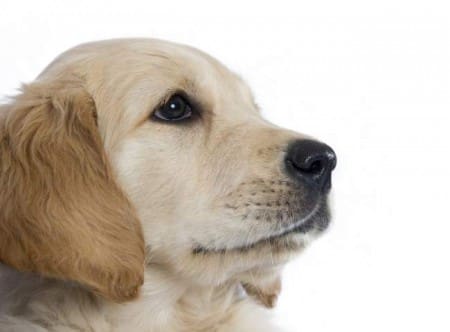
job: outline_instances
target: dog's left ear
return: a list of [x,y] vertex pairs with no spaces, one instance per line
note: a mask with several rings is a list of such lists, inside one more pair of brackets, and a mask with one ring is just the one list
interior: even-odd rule
[[105,153],[96,122],[96,108],[93,100],[79,82],[38,82],[25,87],[22,94],[18,96],[12,104],[0,108],[0,261],[22,271],[34,272],[47,277],[76,281],[106,298],[119,302],[135,298],[143,281],[144,261],[144,242],[140,223],[131,204],[116,183]]

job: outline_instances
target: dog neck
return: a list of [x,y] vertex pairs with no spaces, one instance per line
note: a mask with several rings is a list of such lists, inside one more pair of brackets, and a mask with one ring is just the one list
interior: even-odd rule
[[0,265],[0,331],[20,330],[71,331],[101,331],[132,332],[136,331],[155,332],[207,332],[214,331],[221,332],[238,331],[242,332],[265,331],[274,331],[270,327],[268,311],[248,297],[238,281],[230,281],[215,286],[207,285],[201,286],[190,283],[158,267],[149,267],[146,271],[145,281],[138,299],[122,304],[117,304],[100,298],[72,283],[50,280],[17,272]]
[[230,319],[240,303],[249,300],[240,282],[232,281],[216,286],[208,285],[204,286],[196,285],[156,267],[148,267],[146,271],[145,280],[140,297],[135,301],[121,305],[106,303],[107,315],[112,322],[113,326],[123,326],[132,331],[131,325],[135,324],[136,330],[151,326],[151,331],[210,331],[221,322],[225,322]]

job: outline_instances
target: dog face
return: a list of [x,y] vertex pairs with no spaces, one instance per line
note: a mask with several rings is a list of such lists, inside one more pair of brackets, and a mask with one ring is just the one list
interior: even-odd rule
[[109,166],[114,174],[115,181],[132,205],[143,231],[148,262],[161,264],[181,277],[196,282],[216,284],[233,278],[245,280],[248,274],[263,276],[274,271],[305,246],[307,241],[325,229],[328,224],[327,194],[331,184],[331,174],[336,162],[334,152],[327,146],[300,134],[277,127],[262,118],[249,89],[241,79],[214,59],[192,48],[155,40],[121,40],[82,45],[64,54],[48,67],[38,79],[39,83],[80,81],[95,105],[95,120]]

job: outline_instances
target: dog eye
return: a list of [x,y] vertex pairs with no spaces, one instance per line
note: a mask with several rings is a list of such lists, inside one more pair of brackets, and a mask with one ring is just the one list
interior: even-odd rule
[[166,121],[178,121],[190,118],[192,114],[192,110],[190,104],[186,100],[186,99],[179,95],[173,95],[167,102],[154,112],[154,116],[159,119]]

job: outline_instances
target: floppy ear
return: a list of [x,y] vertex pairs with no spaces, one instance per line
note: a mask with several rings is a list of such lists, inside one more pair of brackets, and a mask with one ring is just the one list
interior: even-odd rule
[[0,261],[22,271],[35,272],[48,277],[75,281],[109,299],[119,302],[135,298],[143,281],[144,259],[144,243],[140,224],[130,203],[115,182],[105,154],[96,123],[96,111],[94,101],[79,83],[71,82],[44,83],[40,82],[25,87],[22,95],[18,96],[13,104],[0,110]]

